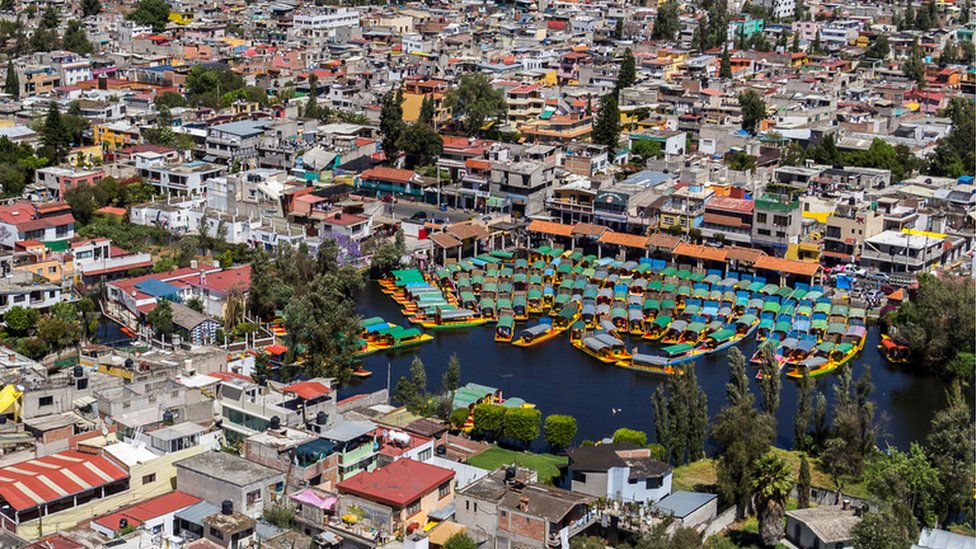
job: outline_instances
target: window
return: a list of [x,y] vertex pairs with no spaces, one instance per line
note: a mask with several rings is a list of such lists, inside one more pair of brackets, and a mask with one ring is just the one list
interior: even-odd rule
[[779,226],[786,226],[790,224],[790,216],[775,215],[774,217],[773,224]]
[[262,500],[261,489],[255,490],[251,492],[246,495],[246,503],[249,507],[261,501]]
[[418,458],[419,461],[425,462],[431,459],[432,455],[432,450],[428,448],[423,451],[419,453]]
[[411,517],[416,514],[420,512],[420,500],[418,500],[407,506],[405,515],[407,517]]
[[441,484],[438,488],[438,497],[443,498],[450,494],[451,490],[451,481],[448,481]]
[[38,405],[41,407],[48,406],[52,406],[54,403],[53,396],[43,396],[45,397],[40,397],[38,401]]
[[757,213],[756,216],[757,222],[762,223],[766,223],[767,221],[767,214],[763,213]]
[[156,480],[156,475],[157,474],[153,473],[152,474],[144,475],[142,478],[142,485],[150,484],[155,482]]
[[223,533],[219,530],[213,527],[210,527],[209,532],[210,530],[210,535],[215,538],[221,540],[224,538]]
[[650,477],[646,479],[645,488],[648,489],[655,489],[660,488],[663,484],[663,477]]
[[578,471],[573,471],[572,477],[573,481],[581,482],[584,483],[586,482],[586,473]]

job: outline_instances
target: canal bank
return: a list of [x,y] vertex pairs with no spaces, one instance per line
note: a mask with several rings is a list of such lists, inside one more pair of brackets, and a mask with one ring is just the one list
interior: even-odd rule
[[[577,442],[609,436],[616,428],[625,427],[643,430],[653,437],[653,417],[649,397],[666,378],[626,370],[601,363],[572,347],[566,335],[535,347],[525,349],[493,342],[493,324],[464,330],[436,332],[434,341],[402,354],[375,354],[364,359],[365,367],[375,375],[341,390],[340,397],[386,388],[388,364],[391,370],[392,385],[400,377],[407,374],[413,357],[418,353],[426,366],[430,389],[436,390],[451,354],[457,354],[462,364],[462,383],[473,382],[501,388],[505,396],[518,396],[536,405],[544,415],[559,413],[576,416],[578,424]],[[945,402],[943,381],[930,376],[921,376],[894,368],[885,363],[876,349],[880,334],[875,326],[869,330],[864,352],[852,360],[854,378],[870,368],[875,388],[874,398],[882,424],[879,446],[889,444],[902,448],[926,436],[932,416]],[[699,361],[697,367],[699,383],[707,395],[709,413],[712,417],[725,402],[725,384],[728,380],[726,353],[722,352]],[[391,322],[407,324],[397,304],[381,291],[375,282],[369,282],[359,300],[358,311],[363,317],[380,316]],[[778,414],[777,446],[788,448],[792,446],[793,417],[797,395],[796,383],[784,377],[781,404]],[[832,403],[836,373],[817,378],[817,387]],[[756,342],[750,339],[738,347],[748,358],[755,349]],[[758,384],[751,383],[754,394],[759,395]]]

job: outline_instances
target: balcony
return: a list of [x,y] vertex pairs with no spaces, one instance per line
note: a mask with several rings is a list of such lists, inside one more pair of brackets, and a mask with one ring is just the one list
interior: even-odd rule
[[582,204],[575,202],[553,199],[549,200],[549,208],[567,212],[592,214],[594,210],[593,208],[593,204]]
[[[591,509],[583,517],[571,522],[568,526],[568,537],[571,538],[593,525],[599,519],[599,513],[595,510]],[[561,546],[561,541],[559,531],[561,529],[556,529],[555,525],[551,525],[551,530],[549,534],[547,542],[550,547],[557,547]]]

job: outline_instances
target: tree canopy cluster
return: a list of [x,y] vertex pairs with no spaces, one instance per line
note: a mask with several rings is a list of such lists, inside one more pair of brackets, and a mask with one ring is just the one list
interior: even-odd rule
[[42,315],[35,309],[16,306],[11,308],[2,316],[6,329],[3,335],[4,343],[27,357],[38,360],[53,352],[59,352],[75,347],[81,342],[91,340],[97,332],[100,315],[95,303],[90,297],[84,297],[75,303],[61,302],[55,305],[46,313]]

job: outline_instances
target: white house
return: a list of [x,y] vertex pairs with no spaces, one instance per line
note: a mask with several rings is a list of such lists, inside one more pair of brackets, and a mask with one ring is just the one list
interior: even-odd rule
[[135,164],[140,176],[161,190],[170,193],[201,195],[206,189],[206,182],[210,179],[219,177],[224,170],[225,166],[199,161],[174,164],[167,163],[165,155],[156,152],[146,151],[134,155]]
[[640,503],[656,502],[671,493],[672,479],[672,468],[667,464],[651,458],[649,449],[626,443],[620,443],[568,449],[569,465],[566,487],[575,492],[627,502]]

